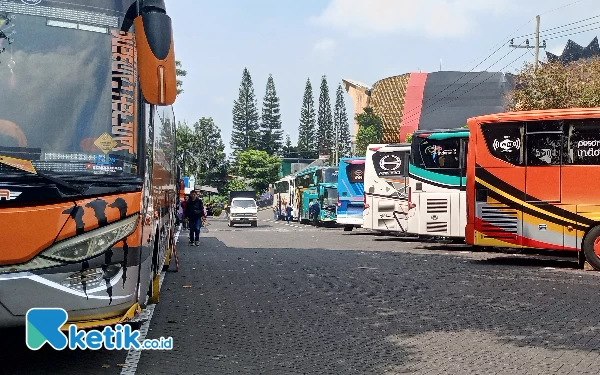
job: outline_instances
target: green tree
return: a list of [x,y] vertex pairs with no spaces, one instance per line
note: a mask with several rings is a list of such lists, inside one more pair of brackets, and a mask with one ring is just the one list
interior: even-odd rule
[[249,150],[238,153],[237,160],[237,169],[240,176],[250,180],[249,185],[259,194],[260,194],[266,191],[271,183],[277,181],[281,163],[281,159],[276,156],[270,155],[264,151],[253,150]]
[[559,62],[552,62],[543,64],[536,70],[533,64],[526,64],[516,77],[515,88],[508,96],[508,108],[515,111],[560,108],[569,108],[596,107],[600,106],[600,57],[593,57],[588,59],[581,59],[565,65]]
[[356,120],[359,125],[359,130],[357,135],[355,155],[360,156],[366,156],[366,150],[369,144],[374,144],[382,142],[383,130],[382,120],[374,113],[372,108],[366,106],[363,113],[356,115]]
[[274,81],[270,74],[267,83],[265,95],[263,101],[261,124],[261,144],[259,149],[265,151],[269,154],[274,155],[278,154],[281,150],[282,146],[283,135],[280,111],[280,105],[278,95],[277,97]]
[[405,138],[405,143],[410,143],[412,142],[413,134],[414,133],[408,133]]
[[[176,76],[179,77],[183,77],[187,76],[187,71],[182,69],[182,65],[180,61],[176,61]],[[185,91],[182,89],[183,81],[178,78],[176,82],[177,90],[177,95],[179,95]]]
[[194,124],[194,135],[196,142],[195,152],[197,163],[196,178],[199,183],[216,187],[220,189],[226,184],[227,168],[226,155],[224,151],[225,147],[221,135],[221,131],[215,124],[212,118],[207,118],[203,117]]
[[177,144],[176,148],[177,152],[177,159],[178,165],[182,167],[182,172],[185,176],[189,176],[194,173],[198,167],[197,156],[195,151],[197,146],[197,140],[192,129],[188,126],[186,122],[179,122],[176,131],[176,136]]
[[330,155],[330,163],[332,160],[332,151],[334,146],[333,129],[333,121],[330,100],[328,85],[326,77],[324,74],[321,81],[319,100],[318,117],[317,123],[318,129],[318,150],[320,155]]
[[338,158],[350,156],[351,150],[351,139],[347,113],[344,98],[342,85],[340,84],[337,89],[336,94],[336,100],[334,110],[334,128],[337,134],[333,136],[337,138],[338,144]]
[[316,141],[314,100],[313,97],[312,86],[309,79],[307,79],[301,111],[297,149],[300,157],[307,158],[314,158],[318,157],[317,145]]
[[228,195],[230,191],[246,191],[247,189],[247,185],[242,179],[236,178],[229,181],[228,182],[225,187],[227,193]]
[[232,148],[235,153],[252,149],[256,149],[259,144],[259,118],[252,80],[248,70],[244,68],[242,79],[239,90],[239,97],[234,103],[232,112],[233,116],[233,125],[232,138],[230,143]]
[[290,158],[299,157],[297,149],[297,147],[293,146],[289,135],[290,134],[286,135],[286,142],[284,146],[283,145],[282,157],[286,158]]

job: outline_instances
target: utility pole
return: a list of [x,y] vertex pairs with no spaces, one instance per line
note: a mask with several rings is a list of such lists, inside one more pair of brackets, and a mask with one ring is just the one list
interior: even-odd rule
[[516,48],[535,49],[535,69],[537,70],[539,62],[539,49],[541,48],[546,49],[546,40],[542,40],[543,44],[540,46],[539,39],[540,15],[536,16],[536,20],[535,45],[533,46],[530,45],[529,39],[525,39],[525,45],[521,45],[524,43],[517,45],[514,44],[514,39],[510,39],[509,46],[512,48]]
[[538,68],[539,54],[539,46],[540,48],[539,39],[540,20],[540,16],[538,14],[536,17],[536,36],[535,55],[535,70],[536,72]]

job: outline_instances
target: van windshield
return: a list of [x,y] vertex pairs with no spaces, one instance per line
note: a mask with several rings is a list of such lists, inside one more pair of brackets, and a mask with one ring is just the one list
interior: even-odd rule
[[244,200],[233,200],[232,205],[232,207],[241,208],[253,208],[257,206],[253,200],[246,199]]

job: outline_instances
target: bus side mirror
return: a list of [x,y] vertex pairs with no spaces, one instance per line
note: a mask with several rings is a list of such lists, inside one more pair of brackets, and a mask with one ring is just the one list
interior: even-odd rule
[[177,92],[176,75],[176,70],[172,32],[172,25],[170,17],[166,13],[164,0],[145,0],[141,13],[134,21],[138,59],[138,66],[142,93],[147,102],[156,105],[169,105],[174,104]]

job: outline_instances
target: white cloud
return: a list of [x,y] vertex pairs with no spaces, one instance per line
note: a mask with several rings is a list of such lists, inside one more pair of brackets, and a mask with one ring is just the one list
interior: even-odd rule
[[313,52],[318,53],[328,53],[332,52],[335,47],[335,41],[329,38],[324,38],[322,39],[321,39],[315,43],[313,48]]
[[466,0],[332,0],[328,6],[319,16],[312,18],[313,22],[321,25],[334,27],[356,35],[375,34],[389,34],[405,32],[423,33],[430,36],[440,36],[453,37],[466,35],[471,29],[474,19],[478,17],[489,17],[490,15],[508,10],[510,1],[499,2],[495,1]]

